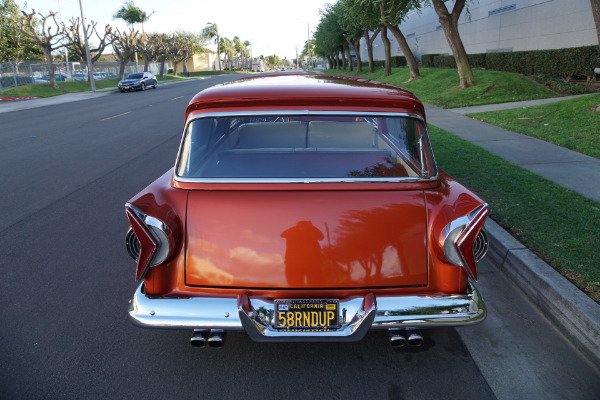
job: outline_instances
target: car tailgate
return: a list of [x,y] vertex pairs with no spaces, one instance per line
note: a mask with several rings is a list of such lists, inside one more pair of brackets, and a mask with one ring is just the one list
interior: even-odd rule
[[427,284],[427,226],[423,191],[418,190],[398,191],[363,190],[359,191],[275,191],[269,190],[259,191],[193,190],[189,193],[186,226],[186,284],[192,286],[250,288],[357,288],[419,286]]

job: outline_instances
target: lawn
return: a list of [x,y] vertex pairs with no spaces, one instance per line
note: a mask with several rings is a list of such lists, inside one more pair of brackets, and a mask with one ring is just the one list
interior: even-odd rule
[[[416,94],[423,101],[444,108],[452,108],[547,98],[554,97],[557,95],[544,86],[517,74],[499,71],[473,70],[476,81],[476,85],[466,89],[460,89],[457,69],[425,68],[420,68],[421,79],[406,83],[410,76],[408,68],[392,68],[392,75],[383,78],[384,69],[375,70],[374,74],[363,73],[360,75],[371,79],[389,83],[405,88]],[[345,71],[327,70],[327,73],[349,74]],[[355,69],[351,74],[357,75]]]
[[600,303],[600,265],[598,261],[597,243],[600,236],[600,204],[502,159],[483,149],[438,128],[430,126],[430,132],[438,166],[450,174],[489,203],[492,218],[519,239],[524,244],[574,283],[596,301]]
[[595,94],[582,97],[549,104],[531,107],[489,112],[468,114],[472,117],[504,128],[532,136],[600,159],[600,113],[594,111],[600,104],[600,94]]
[[[87,82],[57,82],[59,89],[52,88],[49,83],[43,83],[26,85],[5,89],[0,97],[20,97],[24,96],[45,97],[50,97],[69,93],[91,91],[91,85]],[[191,73],[189,78],[177,75],[169,74],[165,74],[162,78],[156,75],[158,81],[162,83],[175,80],[192,79],[199,77],[223,74],[235,74],[239,72],[227,71],[207,71]],[[95,81],[96,90],[102,90],[117,89],[119,79],[103,79]]]
[[[49,83],[40,83],[20,86],[7,89],[3,91],[2,97],[18,97],[25,96],[46,97],[50,97],[63,94],[70,93],[87,91],[91,91],[90,83],[83,81],[76,81],[74,82],[57,82],[59,89],[53,89]],[[95,81],[96,89],[98,90],[117,87],[118,79],[103,79]]]

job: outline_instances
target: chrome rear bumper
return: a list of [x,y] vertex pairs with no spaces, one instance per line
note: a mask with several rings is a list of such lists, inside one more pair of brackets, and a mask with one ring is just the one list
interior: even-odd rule
[[474,286],[469,284],[467,293],[463,295],[427,296],[375,296],[371,294],[364,297],[354,297],[340,300],[339,304],[341,328],[324,332],[292,332],[273,328],[274,303],[263,299],[249,298],[245,295],[226,297],[160,298],[145,296],[143,283],[138,286],[129,307],[129,314],[133,323],[141,327],[183,329],[204,329],[243,330],[255,341],[275,342],[312,341],[360,341],[370,329],[427,328],[446,326],[462,326],[484,321],[486,314],[486,309],[480,294]]

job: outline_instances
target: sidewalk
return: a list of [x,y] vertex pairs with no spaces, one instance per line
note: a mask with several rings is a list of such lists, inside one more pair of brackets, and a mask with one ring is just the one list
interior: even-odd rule
[[[425,104],[427,122],[489,151],[510,162],[520,166],[596,201],[600,202],[600,160],[538,139],[498,127],[464,116],[465,110],[447,110]],[[543,104],[542,100],[525,103]]]

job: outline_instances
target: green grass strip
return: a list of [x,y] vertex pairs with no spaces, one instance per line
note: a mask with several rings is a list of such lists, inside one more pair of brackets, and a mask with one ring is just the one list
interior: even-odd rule
[[[44,97],[50,97],[70,93],[91,91],[91,85],[86,81],[77,81],[73,82],[57,82],[59,89],[52,88],[49,83],[42,83],[25,85],[11,88],[4,90],[1,97],[20,97],[25,96]],[[201,72],[195,72],[190,74],[190,78],[182,76],[176,76],[172,74],[165,74],[162,78],[156,75],[158,82],[165,82],[186,79],[191,79],[198,77],[226,74],[236,74],[242,72],[228,71],[203,71]],[[103,79],[95,81],[96,89],[100,91],[106,89],[117,89],[119,79],[114,79]]]
[[436,127],[429,125],[430,133],[438,166],[476,193],[489,203],[492,218],[519,239],[524,244],[574,283],[596,301],[600,303],[600,264],[598,256],[598,240],[600,236],[600,204],[511,163],[481,148]]
[[[555,93],[543,86],[519,75],[500,71],[473,70],[476,81],[476,85],[466,89],[460,89],[457,69],[425,68],[420,68],[421,79],[406,83],[410,77],[408,67],[392,68],[392,75],[383,78],[384,70],[380,68],[370,75],[366,72],[361,73],[360,75],[371,79],[396,85],[408,89],[419,97],[423,101],[444,108],[452,108],[520,101],[548,98],[555,97]],[[327,73],[356,75],[356,70],[350,73],[336,70],[326,70]]]
[[595,112],[596,107],[600,106],[600,94],[595,94],[544,105],[506,110],[468,114],[469,116],[488,123],[544,140],[569,149],[595,157],[600,159],[600,112]]

